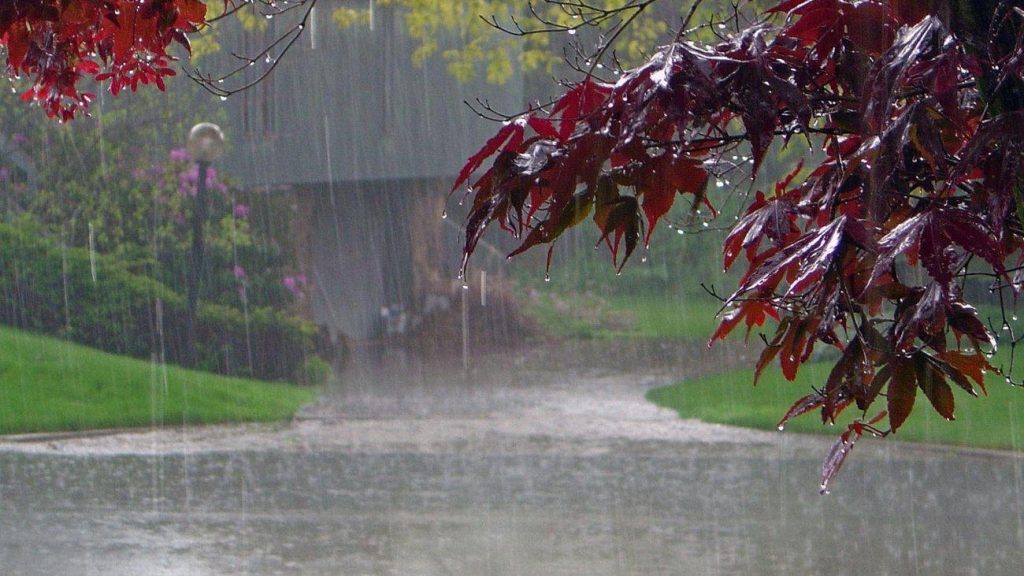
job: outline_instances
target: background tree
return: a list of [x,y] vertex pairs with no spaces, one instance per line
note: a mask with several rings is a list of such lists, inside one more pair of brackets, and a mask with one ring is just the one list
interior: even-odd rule
[[[631,1],[612,11],[582,2],[546,1],[582,22],[612,23],[618,26],[583,62],[582,74],[555,101],[506,118],[498,132],[464,167],[452,191],[468,183],[473,205],[467,221],[465,256],[468,260],[486,228],[494,222],[522,240],[512,255],[555,241],[568,229],[591,218],[618,268],[643,244],[679,196],[714,213],[711,183],[742,157],[756,175],[772,142],[804,140],[812,146],[805,165],[767,189],[755,192],[723,245],[725,267],[745,259],[747,269],[734,293],[724,298],[721,322],[712,343],[744,324],[748,333],[772,318],[777,325],[756,365],[755,378],[775,359],[791,381],[818,345],[840,351],[828,380],[797,401],[779,423],[816,409],[827,423],[849,408],[858,414],[833,446],[821,470],[823,492],[858,438],[867,433],[882,437],[899,430],[921,394],[945,419],[954,419],[953,387],[975,396],[983,385],[1001,331],[1013,347],[1018,339],[1004,315],[1001,330],[990,329],[967,300],[968,278],[986,278],[999,297],[1016,298],[1022,285],[1022,67],[1024,63],[1024,9],[1008,0],[941,2],[789,0],[764,9],[737,5],[725,21],[710,25],[685,17],[672,40],[635,68],[619,68],[612,57],[615,35],[652,2]],[[537,29],[565,33],[571,26],[541,19]],[[695,32],[714,33],[715,41],[700,41]]]
[[[27,101],[34,99],[56,119],[67,120],[84,111],[85,100],[38,98],[38,89],[58,60],[20,70],[20,78],[11,78],[11,93],[0,93],[0,199],[3,209],[0,231],[9,242],[0,303],[2,322],[64,336],[109,351],[145,356],[164,349],[154,343],[152,319],[159,308],[168,331],[182,323],[182,296],[189,267],[190,231],[188,217],[198,180],[197,166],[182,147],[189,127],[201,120],[216,120],[224,113],[200,86],[181,77],[148,84],[169,91],[141,90],[130,98],[111,98],[117,84],[104,70],[133,65],[109,54],[106,59],[96,53],[100,73],[75,75],[73,89],[98,93],[89,111],[93,117],[69,123],[41,122],[39,115],[26,113]],[[211,193],[202,290],[200,354],[202,368],[274,378],[291,377],[306,352],[311,352],[316,329],[284,312],[304,296],[305,280],[289,266],[288,201],[239,190],[214,172],[207,180]],[[80,26],[82,35],[104,28],[75,18],[76,2],[58,2],[62,10],[40,12],[25,8],[48,3],[16,3],[12,27],[26,26],[39,34],[25,41],[45,41],[47,26]],[[262,346],[300,351],[286,361],[271,366],[252,352]],[[16,240],[24,237],[49,255],[58,254],[56,277],[50,276],[53,258],[33,257],[29,245]],[[168,337],[167,360],[182,360],[174,335]],[[197,38],[195,56],[212,51],[212,37]],[[213,2],[210,7],[221,10],[232,3]],[[166,38],[139,38],[141,45]],[[87,253],[85,271],[75,267]],[[102,37],[90,39],[102,47],[107,40]],[[7,47],[15,37],[9,34],[2,37]],[[108,12],[92,12],[103,20]],[[35,69],[41,78],[26,73]]]
[[[170,286],[184,286],[190,237],[187,224],[191,199],[196,193],[198,169],[183,147],[189,128],[202,120],[222,121],[224,112],[206,92],[185,77],[168,80],[168,92],[142,90],[128,98],[98,97],[90,118],[61,125],[43,122],[18,100],[30,79],[14,80],[12,93],[0,93],[0,138],[4,143],[0,157],[0,199],[4,223],[30,222],[69,247],[87,248],[125,262],[133,272],[146,275]],[[288,213],[280,208],[287,202],[236,189],[228,178],[213,172],[208,180],[212,194],[212,210],[207,235],[208,276],[203,279],[203,299],[240,305],[239,294],[243,275],[248,301],[255,306],[285,305],[294,299],[282,282],[291,273],[283,262],[289,252],[286,217],[273,218],[270,212]],[[32,166],[31,184],[19,163]]]

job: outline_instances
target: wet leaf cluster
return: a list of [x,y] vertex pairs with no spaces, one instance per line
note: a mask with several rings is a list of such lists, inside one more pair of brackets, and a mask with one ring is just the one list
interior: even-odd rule
[[758,375],[776,360],[791,381],[819,346],[836,348],[840,354],[827,381],[795,403],[781,421],[815,410],[826,423],[850,407],[861,413],[839,437],[822,466],[823,492],[863,433],[884,436],[899,430],[921,394],[944,419],[954,419],[954,388],[975,396],[986,371],[998,371],[986,357],[998,340],[965,296],[968,277],[986,277],[995,291],[1018,295],[1023,281],[1024,239],[1021,189],[1024,98],[1024,11],[1012,1],[930,3],[872,0],[787,0],[720,33],[717,43],[690,41],[685,30],[642,65],[605,79],[588,72],[548,106],[537,106],[507,120],[492,139],[466,163],[452,190],[467,186],[473,204],[466,224],[465,265],[486,228],[495,223],[521,240],[513,255],[540,245],[551,245],[568,229],[591,220],[617,267],[624,265],[678,199],[714,212],[714,182],[727,158],[746,153],[755,176],[773,142],[799,138],[811,142],[811,156],[770,190],[757,191],[723,243],[725,267],[744,261],[747,269],[734,292],[723,300],[723,314],[712,343],[744,324],[748,332],[772,319],[777,324],[755,366]]
[[110,91],[115,94],[125,89],[135,90],[141,85],[154,85],[163,91],[166,77],[177,74],[170,66],[174,58],[169,52],[171,45],[177,43],[189,50],[187,33],[195,31],[205,23],[207,5],[199,0],[11,0],[0,3],[0,44],[5,50],[7,73],[14,77],[26,76],[32,85],[21,97],[27,101],[34,101],[44,108],[49,116],[68,121],[88,107],[95,95],[80,88],[86,79],[108,83]]

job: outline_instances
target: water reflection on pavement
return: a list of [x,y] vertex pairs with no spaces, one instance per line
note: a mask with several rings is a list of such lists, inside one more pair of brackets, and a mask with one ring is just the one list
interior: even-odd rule
[[1018,574],[1024,548],[1021,457],[913,447],[890,442],[861,444],[830,497],[816,495],[817,471],[827,439],[746,431],[685,421],[642,400],[645,389],[740,361],[738,350],[701,351],[676,348],[613,350],[609,344],[581,344],[521,354],[499,354],[477,359],[469,378],[462,377],[461,362],[426,362],[394,351],[366,355],[293,424],[154,431],[72,440],[0,443],[0,566],[10,574],[223,574],[468,575],[813,574]]

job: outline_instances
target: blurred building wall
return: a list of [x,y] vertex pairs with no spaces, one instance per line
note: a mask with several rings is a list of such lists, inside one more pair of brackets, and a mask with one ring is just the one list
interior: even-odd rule
[[[295,232],[300,248],[295,260],[307,277],[312,300],[303,311],[315,321],[352,339],[376,338],[389,330],[386,316],[399,309],[412,316],[454,277],[454,255],[445,253],[452,231],[441,219],[448,188],[464,162],[495,131],[495,123],[480,119],[463,101],[486,100],[497,110],[516,111],[524,107],[523,80],[517,74],[502,86],[489,85],[481,79],[462,85],[449,75],[442,59],[434,57],[419,67],[411,62],[415,43],[406,34],[401,15],[390,8],[377,8],[372,25],[339,30],[329,16],[330,2],[322,2],[304,34],[268,79],[226,101],[228,120],[224,128],[231,146],[222,168],[250,189],[295,195]],[[265,31],[223,30],[219,43],[241,54],[254,54],[274,40],[276,26],[287,26],[282,15]],[[455,38],[441,39],[438,54],[459,41]],[[230,57],[221,54],[222,65],[230,65]]]

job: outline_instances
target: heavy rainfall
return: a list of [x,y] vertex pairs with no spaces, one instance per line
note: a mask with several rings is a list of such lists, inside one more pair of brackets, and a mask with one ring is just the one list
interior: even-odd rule
[[[1022,401],[1009,343],[1022,327],[1013,311],[1016,292],[978,273],[962,286],[1004,346],[993,352],[986,394],[974,399],[956,388],[956,422],[934,413],[922,393],[906,425],[885,439],[864,437],[823,496],[822,461],[850,419],[824,426],[816,412],[778,425],[797,397],[822,389],[843,352],[819,343],[791,383],[773,362],[754,387],[754,367],[775,332],[774,320],[708,345],[743,270],[723,271],[723,241],[753,198],[805,162],[817,166],[826,153],[801,137],[760,152],[743,145],[707,163],[716,211],[696,200],[678,200],[621,270],[590,220],[546,245],[508,259],[524,239],[490,229],[460,272],[475,198],[459,180],[460,169],[518,112],[549,105],[579,71],[604,75],[611,85],[646,54],[586,52],[604,39],[564,3],[553,2],[561,21],[549,35],[523,34],[529,15],[475,14],[505,3],[459,3],[460,26],[416,1],[260,2],[193,38],[193,61],[161,91],[148,87],[114,96],[99,85],[88,115],[57,123],[22,100],[24,78],[0,95],[0,572],[12,574],[196,575],[219,574],[469,575],[830,574],[1018,575],[1024,555],[1024,459],[1020,450]],[[652,5],[627,43],[653,47],[671,41],[692,3],[667,0]],[[692,17],[712,22],[702,33],[724,34],[741,23],[726,2],[696,3]]]

